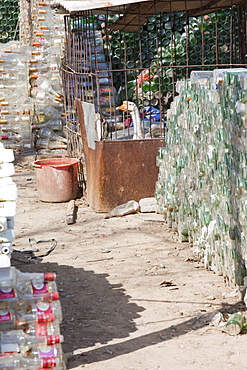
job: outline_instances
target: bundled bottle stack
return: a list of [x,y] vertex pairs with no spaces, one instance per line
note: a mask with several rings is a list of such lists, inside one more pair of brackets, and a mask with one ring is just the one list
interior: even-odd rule
[[61,308],[54,273],[23,273],[14,267],[10,266],[12,247],[12,243],[15,239],[14,226],[14,218],[16,211],[17,188],[11,177],[15,172],[13,163],[14,159],[13,150],[4,148],[2,143],[0,143],[0,197],[1,201],[0,214],[0,369],[6,370],[13,369],[56,369],[61,370],[65,369],[63,354],[61,344],[63,338],[60,334],[60,324],[62,319]]
[[24,273],[13,267],[0,268],[1,283],[0,281],[0,368],[3,369],[51,369],[66,369],[61,344],[64,338],[60,335],[61,309],[54,273]]
[[28,69],[28,62],[30,51],[30,47],[26,46],[20,47],[19,41],[11,41],[5,44],[1,44],[0,49],[0,137],[6,148],[17,148],[21,150],[30,150],[33,146],[33,141],[31,129],[31,123],[33,112],[33,104],[32,100],[29,96]]
[[246,273],[247,261],[247,229],[246,206],[247,199],[246,144],[247,111],[246,106],[247,82],[247,69],[219,70],[212,71],[192,72],[190,80],[177,82],[177,94],[168,113],[169,118],[168,123],[167,146],[158,150],[157,163],[159,170],[159,176],[156,186],[156,197],[160,212],[164,213],[169,227],[177,231],[181,241],[189,241],[193,242],[194,249],[203,261],[206,267],[225,277],[227,281],[240,285]]
[[11,177],[15,172],[13,163],[14,159],[13,150],[9,149],[5,149],[0,142],[0,160],[1,164],[0,169],[0,197],[1,201],[0,216],[0,267],[10,266],[10,261],[12,249],[12,243],[15,239],[14,226],[14,217],[16,213],[17,188]]
[[63,20],[59,18],[49,6],[49,2],[20,0],[20,41],[10,41],[4,44],[0,44],[0,136],[6,148],[18,149],[22,152],[32,149],[66,149],[67,141],[65,137],[62,88],[62,84],[59,72],[60,64],[63,51],[64,37],[64,27]]
[[[85,33],[85,37],[89,42],[89,53],[87,56],[87,60],[90,61],[91,60],[93,72],[97,74],[98,81],[99,85],[99,92],[98,96],[95,101],[95,103],[97,110],[104,114],[106,118],[114,113],[116,104],[115,102],[116,90],[113,85],[112,72],[109,71],[110,68],[109,61],[106,60],[106,54],[104,49],[102,33],[100,30],[87,30]],[[96,91],[93,96],[97,96]]]
[[31,88],[31,96],[34,101],[34,112],[33,129],[37,135],[37,140],[34,144],[38,150],[51,149],[65,149],[67,141],[65,137],[64,127],[64,107],[63,100],[62,83],[59,71],[62,57],[64,42],[64,25],[62,15],[56,15],[53,9],[50,8],[50,1],[32,1],[30,10],[32,15],[32,31],[31,35],[32,55],[30,61],[29,71]]
[[19,32],[18,26],[19,8],[19,4],[17,0],[2,0],[0,6],[0,42],[4,42],[5,43],[11,40],[18,38]]

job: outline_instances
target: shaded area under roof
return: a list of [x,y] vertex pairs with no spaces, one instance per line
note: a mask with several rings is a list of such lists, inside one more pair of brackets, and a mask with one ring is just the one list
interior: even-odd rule
[[123,14],[114,24],[110,24],[113,30],[119,30],[123,29],[128,32],[134,32],[139,30],[140,26],[147,22],[150,17],[151,16],[160,12],[175,12],[186,11],[188,16],[197,16],[211,13],[221,9],[237,5],[243,2],[242,0],[199,0],[201,1],[193,0],[184,0],[186,1],[176,0],[169,1],[163,0],[158,0],[152,1],[144,0],[124,0],[101,1],[97,0],[62,0],[53,2],[62,7],[73,16],[78,13],[90,10],[92,14]]

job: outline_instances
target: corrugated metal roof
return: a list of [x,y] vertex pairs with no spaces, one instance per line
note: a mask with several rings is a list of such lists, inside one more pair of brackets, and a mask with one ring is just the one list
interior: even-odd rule
[[154,1],[141,2],[137,4],[133,3],[127,7],[125,9],[123,17],[120,17],[114,24],[110,25],[113,30],[119,30],[123,29],[128,32],[133,32],[138,30],[138,25],[143,24],[150,18],[150,16],[159,12],[175,12],[186,11],[188,16],[196,16],[208,14],[224,8],[230,7],[234,5],[238,4],[242,2],[242,0],[220,0],[216,1],[208,0],[189,0],[183,1],[177,0],[167,1],[158,0]]
[[123,29],[128,32],[133,32],[138,30],[151,16],[160,12],[173,12],[186,11],[189,16],[196,16],[206,14],[241,3],[244,0],[183,0],[185,1],[177,0],[157,0],[153,1],[147,0],[113,0],[109,1],[89,0],[59,0],[53,2],[57,5],[59,5],[72,15],[81,12],[90,10],[93,14],[105,14],[106,12],[109,14],[124,14],[113,24],[110,25],[113,30],[119,30]]

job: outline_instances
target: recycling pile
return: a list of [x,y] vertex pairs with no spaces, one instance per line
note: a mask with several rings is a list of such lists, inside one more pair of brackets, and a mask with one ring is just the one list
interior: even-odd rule
[[[116,21],[116,15],[101,25],[104,37],[106,53],[109,53],[114,71],[114,86],[118,90],[125,80],[124,75],[120,70],[126,68],[128,77],[128,98],[138,104],[146,105],[158,106],[163,99],[161,92],[165,95],[168,91],[173,91],[173,83],[186,75],[186,65],[199,65],[203,64],[210,65],[217,63],[224,64],[233,63],[239,63],[239,24],[237,16],[237,9],[233,7],[232,9],[225,9],[200,17],[191,17],[187,20],[184,12],[168,13],[159,13],[151,17],[138,32],[111,31],[111,22]],[[138,72],[134,68],[150,68],[149,77],[141,80],[137,95],[136,85]],[[234,43],[234,49],[231,56],[230,42]],[[230,41],[230,30],[232,39]],[[196,68],[191,67],[190,71]]]
[[64,127],[65,123],[63,106],[62,83],[59,72],[64,42],[64,27],[62,19],[49,7],[49,2],[42,2],[36,1],[28,2],[22,0],[20,6],[20,22],[21,26],[20,41],[10,41],[4,44],[0,44],[0,115],[0,134],[6,148],[18,149],[22,151],[38,150],[38,154],[50,152],[50,149],[67,149],[67,144]]
[[0,6],[0,42],[7,42],[11,40],[13,40],[17,38],[19,34],[18,22],[19,12],[19,4],[17,0],[2,0]]
[[16,213],[17,186],[12,180],[11,176],[14,175],[15,171],[13,162],[14,160],[13,150],[4,148],[2,143],[0,143],[0,160],[1,164],[0,169],[0,196],[1,200],[0,217],[0,267],[10,266],[10,261],[12,249],[12,243],[15,239],[14,226],[14,217]]
[[177,94],[168,113],[168,126],[167,143],[165,148],[159,148],[157,163],[159,167],[159,176],[156,185],[156,197],[159,211],[164,214],[169,227],[178,232],[181,241],[192,241],[194,250],[204,262],[205,267],[223,276],[230,283],[241,285],[246,274],[247,258],[247,201],[247,164],[246,145],[247,111],[246,107],[247,85],[247,69],[240,69],[222,70],[218,69],[213,71],[192,72],[190,79],[176,82]]
[[1,200],[0,217],[0,369],[42,369],[51,368],[61,370],[65,368],[61,343],[64,339],[60,334],[60,324],[62,319],[61,308],[54,273],[23,273],[14,267],[10,266],[12,249],[12,244],[15,238],[14,225],[14,217],[16,213],[17,186],[12,180],[11,176],[15,173],[13,161],[14,161],[13,149],[6,149],[0,143],[0,159],[1,163],[0,174],[0,196]]
[[0,361],[0,369],[44,369],[49,368],[62,370],[66,368],[65,366],[61,344],[64,338],[60,335],[61,309],[54,273],[24,273],[13,267],[1,267],[0,272],[1,279],[0,286]]

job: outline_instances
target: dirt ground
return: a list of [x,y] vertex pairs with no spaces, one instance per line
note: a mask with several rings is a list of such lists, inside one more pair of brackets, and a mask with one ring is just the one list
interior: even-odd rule
[[[216,310],[224,314],[246,309],[235,288],[226,286],[222,277],[206,270],[193,254],[191,246],[187,243],[179,243],[176,235],[167,228],[162,215],[151,213],[140,213],[117,218],[104,219],[104,214],[96,213],[87,205],[84,199],[77,199],[77,220],[72,226],[65,223],[67,203],[45,203],[39,201],[33,171],[23,164],[17,163],[13,180],[17,183],[19,194],[15,224],[16,236],[12,264],[22,271],[43,272],[54,271],[57,275],[57,284],[60,295],[63,313],[61,328],[64,339],[63,348],[68,357],[67,369],[117,370],[170,370],[227,369],[242,370],[247,369],[246,351],[247,345],[247,330],[236,336],[230,336],[219,326],[210,325],[211,316]],[[45,257],[35,259],[35,263],[29,261],[28,254],[23,252],[37,247],[34,240],[29,246],[30,237],[37,241],[54,239],[58,242],[56,248]],[[41,254],[49,249],[52,242],[42,242],[37,245]]]

